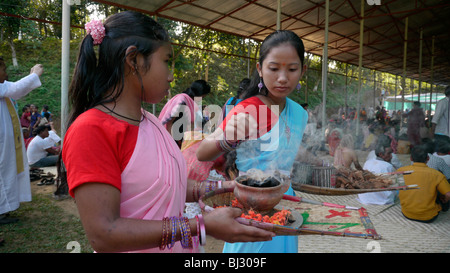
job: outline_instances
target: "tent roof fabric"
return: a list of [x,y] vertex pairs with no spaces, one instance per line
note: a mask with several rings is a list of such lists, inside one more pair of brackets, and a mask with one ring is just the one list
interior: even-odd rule
[[[406,77],[419,80],[419,64],[420,30],[423,30],[422,70],[421,79],[426,82],[445,85],[450,85],[450,24],[450,1],[436,0],[364,0],[364,34],[363,67],[402,76],[403,68],[405,19],[408,19]],[[96,2],[117,6],[214,30],[261,41],[277,28],[277,0],[96,0]],[[328,47],[328,59],[358,65],[361,0],[330,0]],[[281,0],[281,29],[288,29],[297,33],[303,40],[307,52],[322,56],[325,33],[325,0]],[[431,69],[432,57],[432,42],[434,36],[434,48],[433,69]]]

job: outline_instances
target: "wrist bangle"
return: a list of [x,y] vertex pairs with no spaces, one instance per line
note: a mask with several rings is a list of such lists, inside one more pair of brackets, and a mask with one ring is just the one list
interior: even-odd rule
[[204,215],[200,214],[196,216],[200,230],[197,230],[197,232],[199,235],[200,245],[204,246],[206,243],[206,230],[204,222],[203,216]]

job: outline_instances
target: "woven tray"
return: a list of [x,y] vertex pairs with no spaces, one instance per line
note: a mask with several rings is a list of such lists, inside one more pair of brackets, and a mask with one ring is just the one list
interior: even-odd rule
[[338,188],[320,187],[311,185],[303,184],[296,185],[292,184],[293,189],[298,191],[312,194],[323,195],[346,195],[366,193],[373,192],[392,191],[397,190],[406,190],[419,189],[413,185],[411,186],[403,186],[386,188],[374,189],[346,189]]
[[[319,235],[342,236],[362,238],[382,239],[376,232],[365,208],[357,208],[305,199],[298,197],[285,195],[277,206],[286,209],[290,209],[297,223],[294,225],[283,226],[266,223],[240,218],[235,219],[242,224],[254,226],[274,232],[277,235],[290,235],[294,236],[303,235]],[[220,189],[208,193],[200,198],[199,203],[201,210],[207,213],[218,206],[229,206],[234,198],[233,190],[227,189]],[[298,215],[302,215],[300,220]]]
[[[306,184],[291,183],[293,189],[298,191],[312,194],[323,195],[346,195],[366,193],[375,192],[389,191],[402,190],[409,190],[418,189],[418,185],[405,185],[403,175],[402,173],[394,173],[390,175],[378,175],[382,177],[392,180],[392,186],[387,188],[360,189],[349,189],[337,188],[329,186],[321,186]],[[321,184],[326,185],[326,182]]]

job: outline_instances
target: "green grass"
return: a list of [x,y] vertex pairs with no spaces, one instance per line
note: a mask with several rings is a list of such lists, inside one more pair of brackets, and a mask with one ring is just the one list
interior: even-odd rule
[[67,249],[69,243],[73,241],[79,243],[81,253],[92,253],[93,251],[87,239],[83,228],[81,222],[78,217],[68,214],[61,208],[54,204],[54,201],[44,194],[34,194],[31,202],[22,203],[19,209],[11,213],[11,217],[15,217],[20,219],[17,223],[0,225],[0,237],[5,240],[4,246],[0,246],[0,253],[68,253],[72,251],[72,248]]

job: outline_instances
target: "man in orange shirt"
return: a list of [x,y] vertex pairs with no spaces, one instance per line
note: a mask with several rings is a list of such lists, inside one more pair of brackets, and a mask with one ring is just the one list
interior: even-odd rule
[[399,197],[403,215],[407,218],[411,220],[429,223],[435,220],[441,210],[444,211],[448,210],[448,206],[450,198],[450,185],[444,175],[435,169],[429,168],[426,164],[428,156],[424,148],[422,145],[413,147],[411,154],[412,165],[399,168],[398,171],[413,171],[413,173],[404,176],[406,186],[407,185],[418,185],[419,189],[400,191]]

